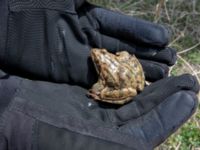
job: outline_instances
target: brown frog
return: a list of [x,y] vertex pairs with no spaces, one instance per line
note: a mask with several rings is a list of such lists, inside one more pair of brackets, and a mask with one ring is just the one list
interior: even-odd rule
[[97,83],[93,85],[91,89],[89,90],[88,95],[97,100],[115,104],[123,104],[131,100],[132,100],[133,96],[137,95],[137,92],[143,90],[145,83],[145,79],[143,70],[141,65],[138,60],[134,55],[130,55],[129,53],[125,51],[117,52],[116,55],[110,53],[105,49],[92,49],[91,52],[91,56],[95,66],[96,70],[99,75],[99,78]]

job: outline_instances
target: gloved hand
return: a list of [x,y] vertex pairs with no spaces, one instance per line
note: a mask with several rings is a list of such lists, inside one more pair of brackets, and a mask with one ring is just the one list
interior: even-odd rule
[[196,94],[199,89],[199,85],[197,81],[193,76],[187,74],[177,77],[168,77],[158,81],[145,88],[143,92],[134,98],[132,102],[119,108],[115,108],[104,105],[87,98],[85,89],[77,86],[72,86],[64,84],[57,84],[45,82],[32,81],[16,77],[11,77],[7,79],[0,79],[0,149],[3,150],[88,150],[141,150],[150,150],[161,143],[191,116],[194,112],[197,106],[197,99]]
[[[42,150],[46,149],[50,150],[61,149],[121,149],[150,149],[161,143],[164,139],[177,129],[181,124],[189,118],[194,111],[197,105],[197,99],[195,95],[199,87],[197,81],[189,75],[166,78],[154,83],[148,87],[130,103],[120,108],[109,108],[105,105],[97,103],[85,96],[86,90],[78,86],[62,85],[44,82],[39,82],[3,75],[1,82],[0,99],[0,149],[17,149],[21,150],[36,149]],[[93,47],[106,48],[113,52],[121,50],[126,50],[137,55],[141,62],[145,71],[145,75],[148,80],[153,81],[160,79],[166,76],[168,69],[168,65],[174,64],[176,57],[175,51],[170,48],[166,48],[169,38],[169,31],[162,26],[153,24],[142,20],[136,19],[92,5],[82,0],[70,1],[33,0],[27,1],[15,0],[9,1],[9,6],[7,0],[1,0],[0,3],[0,62],[3,69],[12,73],[27,77],[69,83],[87,87],[94,83],[95,79],[93,66],[89,58],[90,49]]]
[[169,30],[162,26],[105,9],[91,4],[82,0],[78,0],[74,1],[70,0],[59,1],[43,0],[27,0],[29,1],[13,0],[8,2],[8,0],[0,0],[0,26],[1,30],[0,35],[0,60],[1,68],[12,74],[28,77],[34,79],[47,80],[79,85],[83,87],[90,87],[97,79],[93,65],[89,56],[91,48],[105,48],[113,52],[125,50],[137,56],[142,64],[145,72],[146,79],[150,81],[154,81],[167,76],[168,66],[174,64],[176,60],[176,53],[173,49],[166,47],[169,41],[170,35]]

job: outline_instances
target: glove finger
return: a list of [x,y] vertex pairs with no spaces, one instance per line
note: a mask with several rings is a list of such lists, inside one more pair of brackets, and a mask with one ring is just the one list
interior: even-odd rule
[[150,47],[140,46],[136,45],[135,42],[129,42],[122,40],[109,36],[99,33],[93,30],[88,30],[87,33],[89,40],[93,42],[89,43],[94,47],[103,48],[105,48],[109,50],[110,52],[115,53],[119,51],[125,50],[132,54],[134,54],[139,58],[155,61],[169,65],[174,65],[177,59],[176,50],[168,47],[166,48],[159,48],[153,47],[155,48]]
[[168,47],[167,47],[163,49],[159,49],[147,47],[137,47],[137,52],[136,50],[135,55],[139,57],[140,58],[150,60],[156,61],[162,63],[164,63],[170,66],[174,65],[176,63],[177,57],[177,53],[175,49]]
[[144,20],[129,16],[116,12],[112,11],[89,4],[88,4],[87,8],[92,16],[96,19],[99,25],[99,29],[101,33],[112,36],[118,38],[124,39],[131,42],[136,42],[141,44],[142,45],[154,46],[159,47],[163,47],[167,45],[169,41],[171,35],[168,29],[161,25],[155,24]]
[[176,77],[171,77],[163,79],[154,83],[149,86],[146,87],[143,92],[134,98],[132,102],[122,107],[116,111],[116,115],[117,115],[119,120],[124,121],[130,120],[131,119],[136,118],[150,111],[155,107],[161,103],[168,97],[177,92],[181,90],[190,90],[197,93],[199,90],[199,84],[197,80],[194,76],[187,74]]
[[[87,33],[88,37],[92,43],[90,43],[93,47],[104,48],[108,49],[110,52],[115,53],[118,51],[122,50],[126,50],[130,52],[131,53],[136,52],[137,54],[135,47],[127,46],[127,44],[123,42],[118,40],[118,39],[101,34],[95,31],[90,29],[91,30],[87,29],[89,30],[85,31]],[[165,64],[160,63],[152,61],[144,60],[142,60],[140,61],[143,67],[147,81],[155,81],[162,78],[167,76],[168,74],[169,67]],[[174,59],[172,56],[172,60],[168,59],[168,61],[165,61],[165,63],[170,64],[174,63]],[[151,56],[149,53],[148,48],[147,51],[147,55]],[[155,53],[155,50],[154,51]],[[162,61],[162,58],[161,59]]]
[[160,63],[152,61],[144,60],[141,59],[139,60],[142,65],[145,75],[146,80],[152,82],[156,81],[168,76],[169,67],[165,64]]
[[144,141],[148,142],[150,147],[155,147],[159,145],[161,143],[170,135],[178,129],[182,124],[188,120],[195,111],[197,107],[198,100],[196,95],[194,92],[190,91],[180,91],[175,93],[167,98],[159,105],[150,111],[146,114],[134,120],[132,120],[120,128],[123,132],[125,132],[134,136],[138,136],[143,137]]

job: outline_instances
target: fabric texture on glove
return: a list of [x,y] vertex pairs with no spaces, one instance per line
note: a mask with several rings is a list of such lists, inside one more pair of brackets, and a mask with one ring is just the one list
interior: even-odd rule
[[[152,149],[161,143],[191,116],[194,112],[197,106],[197,100],[196,93],[199,89],[199,85],[196,79],[190,75],[183,75],[178,77],[170,77],[156,82],[145,88],[143,92],[134,98],[132,102],[119,108],[109,107],[106,104],[98,103],[91,99],[87,98],[86,94],[87,90],[77,86],[72,86],[64,84],[57,84],[45,82],[28,80],[15,77],[12,77],[12,83],[19,83],[12,101],[1,116],[1,124],[0,133],[2,133],[8,145],[12,145],[14,149],[27,150],[31,149],[30,144],[36,150],[46,148],[50,150],[54,148],[59,150],[60,146],[67,147],[69,141],[71,141],[70,148],[75,150],[80,149],[99,149],[113,148],[126,150],[131,149]],[[14,85],[9,85],[11,79],[6,79],[4,84],[12,87]],[[55,139],[55,143],[50,142]],[[4,142],[0,147],[5,145]],[[18,139],[19,136],[23,138]]]
[[[142,64],[145,71],[146,78],[151,81],[154,81],[162,78],[166,76],[168,71],[168,65],[174,64],[176,59],[176,54],[174,49],[163,47],[167,44],[169,37],[169,33],[163,26],[157,25],[138,19],[120,14],[88,3],[83,1],[74,1],[68,0],[56,2],[48,0],[25,1],[15,0],[9,2],[9,18],[5,13],[4,17],[5,17],[4,21],[0,22],[0,26],[6,28],[8,27],[7,37],[3,36],[1,41],[4,46],[6,38],[6,48],[2,47],[0,49],[0,60],[2,69],[11,74],[14,74],[33,79],[46,80],[57,82],[79,85],[83,87],[90,87],[97,79],[94,67],[89,56],[92,47],[105,48],[109,49],[112,53],[122,50],[126,50],[137,55],[139,59],[142,58]],[[128,31],[129,36],[125,37]],[[156,74],[152,74],[151,72],[157,72]],[[5,23],[7,18],[8,25]],[[1,1],[7,3],[6,0]],[[143,32],[142,28],[146,29]],[[118,24],[121,26],[114,26]],[[114,28],[111,30],[111,26]]]
[[[1,0],[0,3],[0,15],[1,13],[0,22],[0,56],[2,59],[3,54],[6,49],[6,43],[7,35],[7,31],[8,23],[7,25],[8,19],[8,12],[9,14],[8,7],[8,1],[6,0]],[[2,62],[1,58],[0,60],[0,64]]]

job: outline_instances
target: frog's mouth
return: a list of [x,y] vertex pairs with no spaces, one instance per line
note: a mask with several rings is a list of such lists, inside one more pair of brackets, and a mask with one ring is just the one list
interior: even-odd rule
[[93,63],[98,74],[99,74],[100,70],[100,65],[98,60],[96,59],[97,60],[93,60]]
[[100,58],[101,60],[100,56],[101,57],[100,51],[97,49],[92,49],[91,56],[91,57],[93,61],[93,63],[97,72],[98,73],[99,73],[100,67]]

